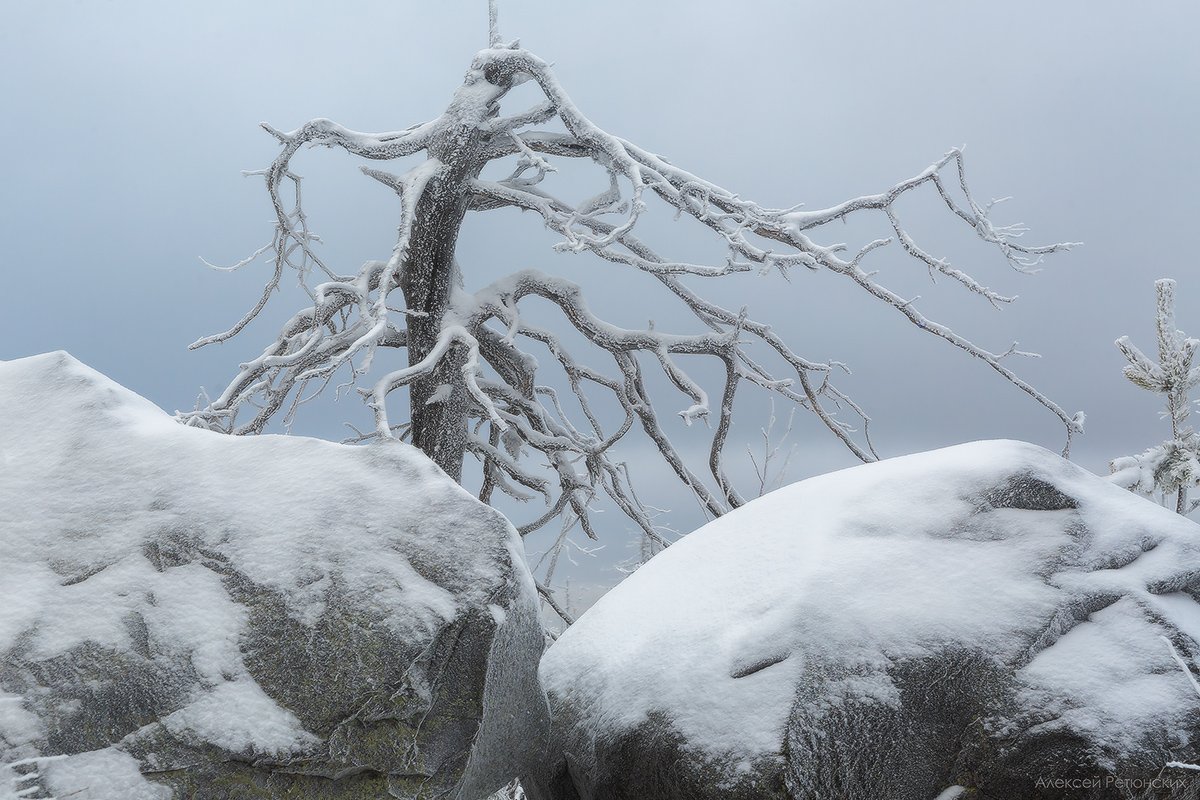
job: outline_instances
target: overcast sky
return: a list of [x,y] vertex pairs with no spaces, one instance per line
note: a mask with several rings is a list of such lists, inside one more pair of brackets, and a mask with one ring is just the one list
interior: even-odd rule
[[[552,63],[575,103],[599,125],[762,205],[823,207],[858,194],[881,191],[964,143],[973,187],[981,197],[1014,196],[997,214],[1001,222],[1025,222],[1036,241],[1080,240],[1084,247],[1051,259],[1038,276],[1019,275],[925,195],[900,209],[923,240],[991,287],[1021,298],[1002,312],[950,285],[931,285],[917,265],[890,254],[878,260],[879,278],[984,347],[1002,351],[1013,339],[1044,357],[1015,367],[1067,410],[1088,413],[1087,433],[1075,445],[1076,460],[1092,469],[1163,439],[1158,399],[1125,383],[1113,339],[1125,333],[1152,350],[1153,279],[1178,278],[1180,327],[1200,335],[1200,277],[1193,246],[1200,207],[1200,47],[1200,6],[1193,2],[775,2],[501,0],[501,31]],[[228,326],[253,302],[266,267],[232,276],[205,270],[197,257],[233,263],[270,238],[270,212],[260,181],[239,174],[268,164],[276,149],[258,122],[289,130],[319,115],[365,131],[403,128],[440,114],[487,33],[485,0],[430,2],[68,2],[9,2],[0,29],[0,154],[0,266],[4,280],[0,360],[61,348],[171,411],[191,406],[200,385],[217,392],[301,302],[295,294],[279,298],[264,322],[223,347],[188,353],[187,343]],[[1013,437],[1060,449],[1061,425],[986,367],[914,330],[895,312],[821,274],[798,274],[790,285],[772,276],[705,291],[776,325],[798,352],[815,359],[840,359],[855,371],[843,384],[868,409],[882,453],[892,455],[980,438]],[[459,253],[469,289],[522,266],[560,272],[591,287],[596,308],[624,324],[685,319],[607,265],[556,255],[536,219],[515,215],[467,225]],[[394,200],[339,154],[316,150],[296,163],[309,182],[309,210],[329,260],[349,272],[365,259],[387,257],[396,231]],[[852,459],[806,429],[791,478],[852,464]],[[364,418],[345,402],[301,420],[299,431],[336,438],[341,420]],[[751,439],[762,423],[762,408],[736,432]],[[687,531],[701,519],[682,509],[675,526]],[[688,255],[690,239],[666,241]]]

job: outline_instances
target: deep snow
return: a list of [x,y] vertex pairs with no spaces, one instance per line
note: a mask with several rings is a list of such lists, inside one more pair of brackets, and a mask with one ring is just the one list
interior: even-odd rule
[[[631,730],[655,713],[663,713],[690,746],[749,765],[756,756],[779,752],[793,699],[809,662],[845,666],[845,675],[822,690],[898,704],[898,690],[886,671],[892,663],[934,654],[951,642],[976,646],[1003,665],[1028,661],[1018,674],[1025,707],[1047,712],[1047,725],[1068,726],[1119,752],[1148,731],[1183,729],[1183,720],[1197,712],[1197,699],[1161,634],[1200,636],[1200,609],[1190,596],[1173,590],[1200,570],[1200,527],[1110,484],[1040,448],[1013,441],[980,442],[873,463],[809,479],[768,494],[705,526],[654,558],[588,610],[549,650],[540,667],[545,687],[580,716],[578,724],[599,739]],[[1077,502],[1078,508],[1039,510],[1000,507],[976,514],[984,503],[1004,504],[984,492],[1013,473],[1033,475],[1054,485]],[[1079,625],[1071,615],[1074,601],[1103,596],[1120,598]]]

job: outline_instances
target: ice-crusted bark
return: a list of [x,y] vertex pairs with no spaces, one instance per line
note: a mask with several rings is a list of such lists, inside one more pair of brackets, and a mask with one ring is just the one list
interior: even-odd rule
[[[524,535],[562,516],[595,538],[591,501],[605,495],[635,523],[654,550],[667,544],[649,506],[641,501],[613,447],[637,427],[708,514],[713,518],[745,502],[723,465],[738,392],[754,388],[810,413],[862,461],[875,460],[866,411],[833,382],[840,363],[810,359],[748,310],[708,300],[704,285],[743,272],[790,274],[796,268],[833,272],[919,328],[987,365],[1062,421],[1069,439],[1083,424],[1013,372],[1006,358],[1025,354],[1014,346],[994,353],[920,313],[915,298],[904,298],[879,281],[867,264],[889,250],[997,307],[1013,300],[925,249],[904,227],[898,201],[923,189],[1018,270],[1028,270],[1045,256],[1071,245],[1022,245],[1023,226],[999,226],[969,191],[961,149],[952,150],[927,168],[877,194],[857,197],[823,210],[765,208],[597,126],[576,107],[547,64],[532,53],[495,39],[476,58],[443,115],[401,131],[373,134],[355,132],[329,120],[314,120],[289,133],[266,127],[282,146],[279,156],[263,173],[276,215],[274,239],[237,268],[264,254],[273,259],[274,272],[257,304],[236,325],[193,346],[229,340],[259,314],[286,271],[325,274],[310,290],[313,305],[298,312],[207,406],[181,416],[186,423],[239,434],[260,432],[277,413],[289,419],[304,400],[342,371],[359,384],[375,415],[374,438],[408,437],[456,479],[468,454],[482,464],[481,500],[499,491],[521,499],[544,498],[546,509],[518,528]],[[695,331],[675,333],[652,326],[632,331],[609,324],[592,311],[578,285],[536,269],[525,269],[479,289],[460,287],[453,253],[464,213],[504,208],[526,210],[562,238],[556,247],[646,274],[695,318]],[[331,147],[376,163],[424,154],[425,160],[402,176],[366,166],[363,172],[396,190],[402,200],[398,239],[389,260],[368,262],[356,274],[341,275],[317,254],[291,160],[305,146]],[[653,203],[697,221],[725,255],[719,263],[691,263],[658,251],[637,235]],[[671,439],[669,398],[653,398],[646,388],[652,368],[681,395],[683,423],[705,422],[710,428],[707,464],[690,464]],[[579,159],[597,164],[607,177],[593,197],[574,205],[546,189],[558,159]],[[522,315],[521,308],[534,298],[558,308],[564,326],[596,348],[600,362],[578,360],[559,331],[540,328]],[[836,222],[873,214],[894,232],[850,252],[827,232]],[[532,83],[540,100],[524,112],[501,117],[500,103],[514,86]],[[379,375],[370,366],[378,348],[407,348],[408,366]],[[722,378],[710,387],[688,371],[695,356],[717,363]],[[394,419],[387,398],[401,389],[409,391],[409,419]],[[501,181],[481,178],[482,166],[500,160],[513,168]],[[540,366],[529,351],[544,346],[552,356]]]

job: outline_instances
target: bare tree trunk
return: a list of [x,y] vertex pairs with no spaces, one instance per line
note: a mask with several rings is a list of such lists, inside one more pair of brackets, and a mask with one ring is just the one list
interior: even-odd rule
[[[430,148],[430,154],[447,166],[444,172],[428,184],[418,203],[413,233],[400,282],[410,316],[408,323],[408,358],[411,366],[421,362],[434,346],[442,327],[442,319],[459,278],[455,262],[456,242],[467,207],[468,184],[482,170],[482,136],[472,120],[452,130]],[[413,381],[410,398],[411,405],[412,443],[436,462],[453,480],[460,480],[466,445],[467,416],[470,402],[461,370],[466,356],[458,345],[432,372]],[[429,402],[441,385],[452,387],[448,395],[442,392],[440,401]]]
[[[483,122],[497,114],[500,100],[512,85],[512,71],[491,69],[484,71],[486,81],[499,89],[480,117],[480,105],[460,102],[457,97],[445,114],[452,121],[427,148],[428,155],[444,164],[444,171],[426,186],[417,204],[411,238],[400,281],[410,318],[408,322],[408,364],[418,365],[432,350],[443,327],[443,318],[455,288],[460,282],[455,259],[456,244],[474,182],[487,160],[484,154],[487,134],[480,128]],[[467,442],[467,420],[471,402],[462,371],[466,358],[463,347],[457,344],[432,372],[411,383],[411,441],[456,481],[460,481]],[[449,394],[442,392],[436,402],[429,402],[440,386],[449,385]]]

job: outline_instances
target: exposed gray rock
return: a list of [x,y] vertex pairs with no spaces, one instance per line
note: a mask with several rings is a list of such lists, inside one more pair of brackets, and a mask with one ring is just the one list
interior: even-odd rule
[[268,436],[238,438],[183,427],[148,402],[62,353],[0,363],[0,766],[0,794],[12,783],[32,794],[93,800],[272,798],[335,800],[394,798],[480,800],[538,759],[549,720],[535,670],[544,645],[535,592],[516,533],[503,517],[463,491],[414,448],[399,443],[354,448],[298,437]]
[[598,602],[548,650],[540,670],[554,710],[553,757],[525,779],[530,800],[932,800],[941,796],[996,800],[1200,796],[1200,774],[1164,765],[1200,759],[1200,700],[1171,649],[1193,666],[1200,649],[1200,527],[1034,446],[1013,442],[981,442],[854,468],[786,487],[709,524],[659,555]]

